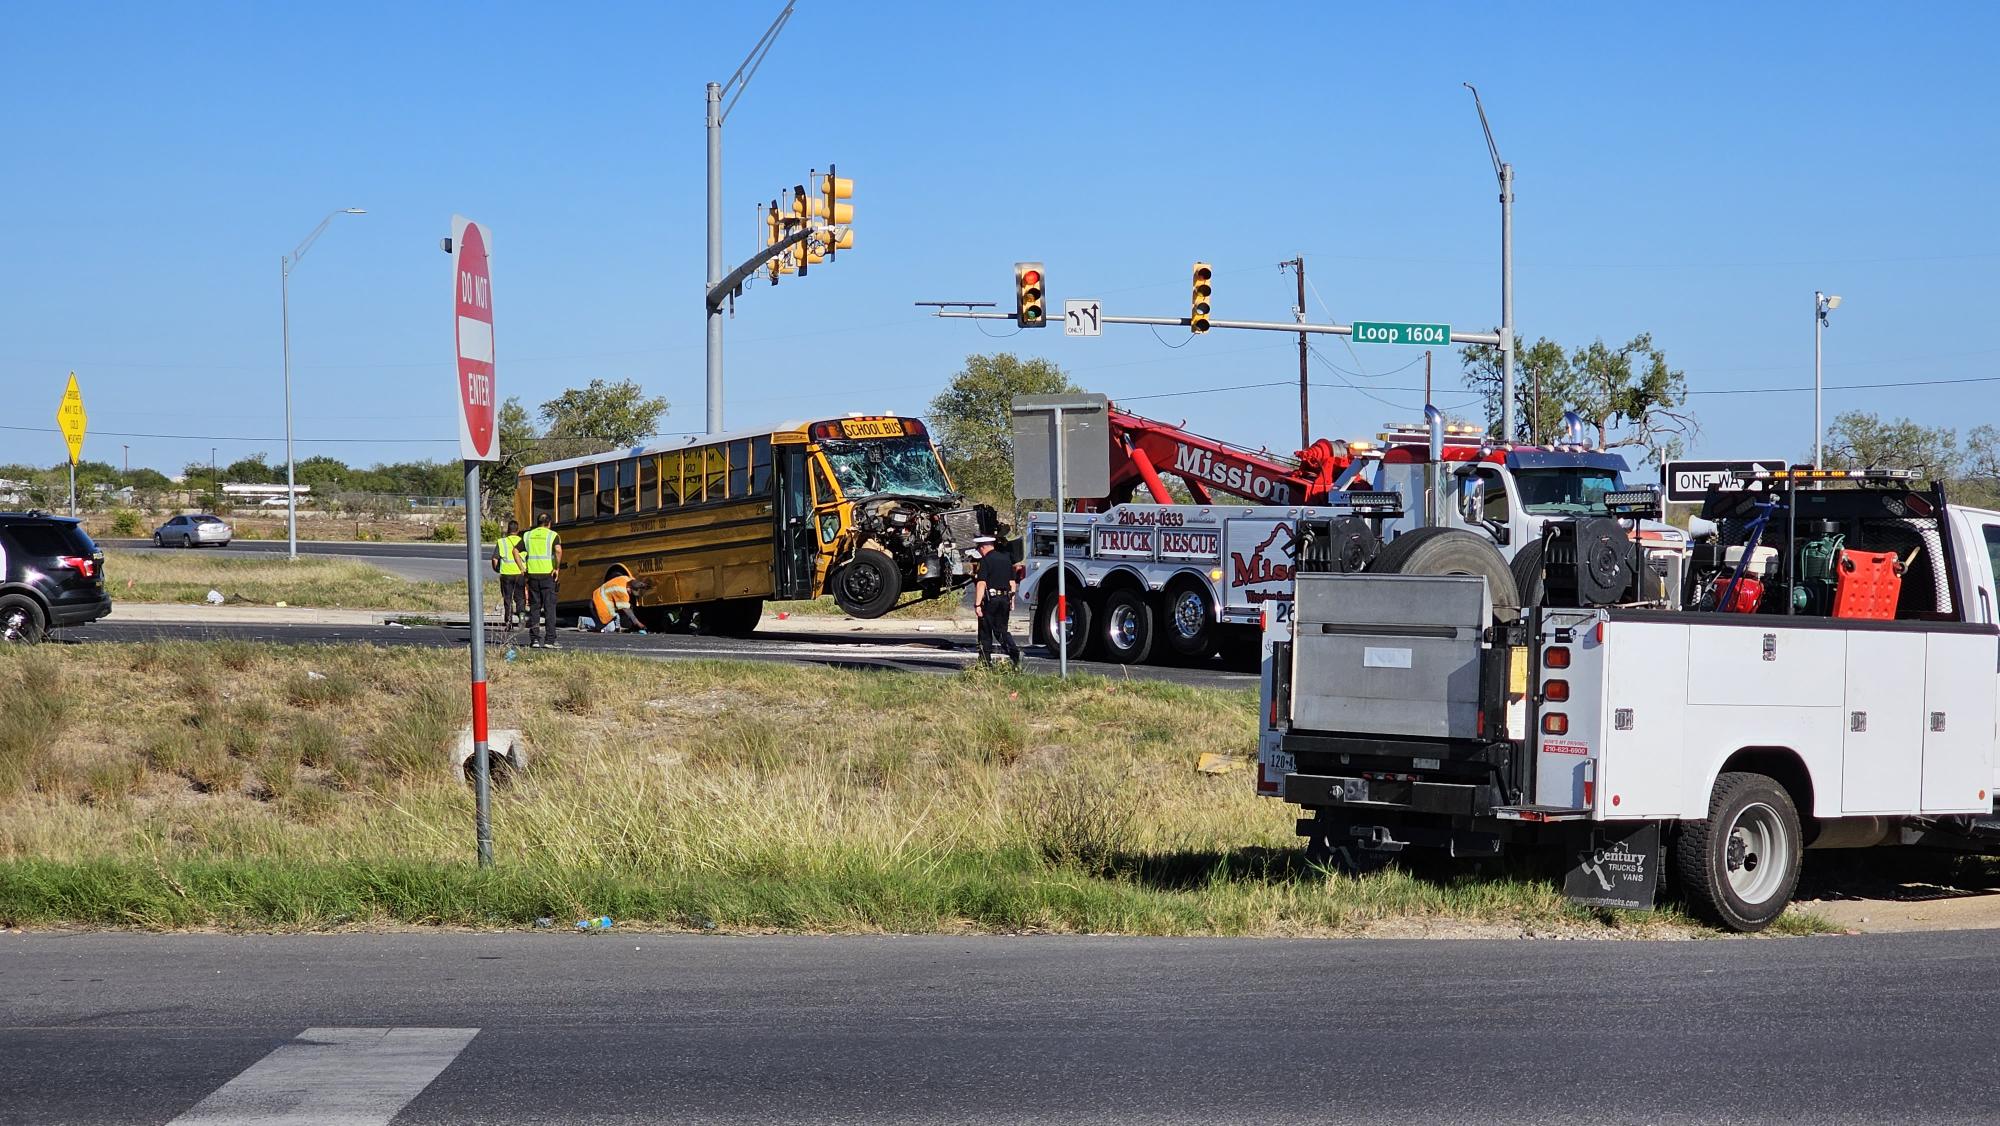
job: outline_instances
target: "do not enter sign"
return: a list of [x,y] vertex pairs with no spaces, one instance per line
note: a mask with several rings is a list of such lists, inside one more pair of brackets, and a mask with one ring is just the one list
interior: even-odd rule
[[454,214],[452,248],[454,267],[458,388],[461,407],[460,417],[461,459],[469,461],[499,460],[495,404],[497,399],[494,365],[494,337],[488,240],[485,230],[475,222]]

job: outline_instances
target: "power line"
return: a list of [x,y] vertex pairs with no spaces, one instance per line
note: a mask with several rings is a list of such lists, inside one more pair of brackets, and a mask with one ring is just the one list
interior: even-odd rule
[[[1837,390],[1882,389],[1992,383],[2000,381],[2000,376],[1943,379],[1841,384],[1823,384],[1822,391]],[[1792,387],[1742,388],[1690,390],[1687,395],[1726,395],[1812,392],[1814,388],[1810,385]]]

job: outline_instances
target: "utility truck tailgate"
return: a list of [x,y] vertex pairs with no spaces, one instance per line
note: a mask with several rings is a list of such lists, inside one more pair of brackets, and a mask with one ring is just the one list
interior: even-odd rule
[[1430,739],[1479,739],[1484,637],[1492,621],[1491,600],[1483,577],[1344,574],[1305,574],[1297,577],[1289,719],[1294,729]]

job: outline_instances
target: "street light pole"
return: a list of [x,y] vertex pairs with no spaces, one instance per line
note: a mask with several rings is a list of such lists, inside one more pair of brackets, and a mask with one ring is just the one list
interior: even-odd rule
[[1815,291],[1814,363],[1814,469],[1823,469],[1822,366],[1822,336],[1824,327],[1828,324],[1828,312],[1838,307],[1843,299],[1838,295],[1828,295]]
[[707,83],[705,89],[705,113],[707,152],[706,207],[707,216],[705,305],[706,312],[705,366],[706,370],[706,430],[712,435],[723,430],[723,340],[722,301],[707,299],[724,278],[722,235],[722,125],[795,7],[796,0],[789,1],[727,83]]
[[344,208],[329,212],[289,255],[281,256],[281,322],[283,338],[283,381],[284,385],[287,494],[288,560],[297,560],[295,463],[293,445],[293,419],[290,371],[289,314],[288,284],[290,274],[304,254],[324,231],[335,217],[342,214],[360,215],[367,213],[362,208]]
[[1502,366],[1501,423],[1501,442],[1514,442],[1516,356],[1514,347],[1512,206],[1514,199],[1514,171],[1511,164],[1503,160],[1495,142],[1476,87],[1469,83],[1461,83],[1472,93],[1500,190],[1501,218],[1501,270],[1502,274],[1501,323],[1498,333]]

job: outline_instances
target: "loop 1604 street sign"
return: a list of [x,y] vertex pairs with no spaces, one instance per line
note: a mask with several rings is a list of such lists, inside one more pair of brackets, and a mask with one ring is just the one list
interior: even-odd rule
[[1447,345],[1450,341],[1451,330],[1449,324],[1355,321],[1352,326],[1352,340],[1357,343],[1373,343],[1419,345]]

